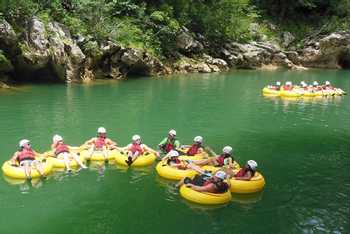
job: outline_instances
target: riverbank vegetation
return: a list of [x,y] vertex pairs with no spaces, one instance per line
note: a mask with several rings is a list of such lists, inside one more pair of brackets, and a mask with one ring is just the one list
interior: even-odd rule
[[[3,0],[0,6],[1,17],[5,18],[11,25],[15,25],[18,31],[24,26],[24,19],[37,16],[42,20],[47,22],[53,20],[57,21],[68,26],[73,34],[93,38],[101,41],[108,39],[127,46],[145,49],[157,56],[171,56],[175,41],[175,34],[184,26],[191,31],[199,34],[211,41],[233,40],[243,42],[255,39],[256,33],[250,26],[254,22],[260,24],[256,29],[269,37],[278,37],[279,31],[289,31],[300,39],[315,33],[325,33],[341,29],[349,29],[350,0],[333,1],[329,0],[303,0],[295,2],[274,0],[220,0],[216,1],[210,0],[206,1],[188,0],[155,0],[151,1],[129,0],[46,0],[42,1],[34,0]],[[271,30],[268,23],[276,25],[278,30]]]
[[[146,75],[194,72],[214,72],[225,70],[229,67],[254,69],[270,64],[294,69],[303,66],[332,68],[347,67],[349,55],[342,43],[336,58],[324,58],[318,42],[320,37],[341,30],[349,30],[350,0],[300,0],[295,2],[275,0],[155,0],[147,1],[129,0],[1,0],[0,8],[0,80],[4,81],[10,76],[14,78],[27,76],[30,80],[44,75],[57,77],[59,81],[90,80],[95,77],[114,78],[122,78],[130,74]],[[348,40],[348,35],[337,36],[340,41]],[[347,62],[339,64],[339,57]],[[328,46],[333,49],[339,44]],[[313,48],[304,49],[312,44]]]

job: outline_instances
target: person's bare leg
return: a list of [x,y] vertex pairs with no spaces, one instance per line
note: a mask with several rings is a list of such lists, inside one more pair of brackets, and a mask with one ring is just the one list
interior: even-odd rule
[[210,159],[195,160],[191,163],[201,166],[208,165],[213,163],[213,160],[215,160],[215,158],[208,158]]
[[71,153],[72,156],[75,161],[77,162],[79,166],[85,169],[88,167],[84,164],[83,163],[80,159],[76,153]]
[[35,161],[37,162],[34,162],[35,167],[37,171],[38,171],[41,176],[45,176],[44,173],[43,167],[41,163],[42,162]]
[[94,153],[94,145],[92,145],[88,151],[88,155],[89,159],[91,158],[93,153]]
[[70,165],[69,154],[65,152],[61,154],[63,154],[63,160],[67,171],[70,172],[72,169],[71,170]]
[[23,166],[23,168],[25,175],[27,179],[31,179],[31,173],[30,166],[26,161]]
[[104,157],[105,162],[107,160],[108,160],[109,153],[107,148],[103,148],[102,152]]
[[135,154],[132,154],[131,158],[133,163],[140,155],[140,153],[138,151],[134,153]]

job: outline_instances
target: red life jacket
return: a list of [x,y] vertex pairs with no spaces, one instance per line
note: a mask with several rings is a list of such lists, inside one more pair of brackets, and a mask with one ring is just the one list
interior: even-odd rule
[[203,185],[204,186],[211,184],[214,184],[215,186],[215,192],[213,193],[223,193],[227,191],[229,187],[228,184],[222,181],[215,181],[212,179],[208,179],[210,180],[205,181]]
[[144,151],[140,144],[132,143],[132,144],[129,150],[134,154],[137,152],[139,152],[140,156],[141,155],[145,152]]
[[32,149],[27,149],[23,148],[19,153],[17,157],[17,160],[20,162],[24,160],[35,160],[35,155]]
[[235,177],[244,177],[246,175],[247,171],[247,170],[244,169],[246,168],[241,168],[235,175]]
[[104,145],[105,147],[106,143],[106,138],[104,137],[97,137],[97,138],[94,143],[95,147],[95,148],[99,149],[103,148]]
[[69,150],[68,145],[61,143],[63,144],[60,144],[56,145],[55,152],[55,154],[56,156],[60,154],[60,153],[69,152]]
[[251,177],[254,177],[255,173],[255,171],[251,169],[241,168],[235,175],[235,177],[244,177],[250,170],[251,174]]
[[219,165],[220,166],[224,166],[225,164],[225,159],[226,159],[225,155],[221,154],[223,155],[220,155],[220,156],[216,158],[216,160]]
[[209,179],[207,180],[203,183],[203,186],[206,186],[213,183],[213,181]]
[[188,150],[186,154],[190,156],[193,156],[198,153],[198,151],[201,147],[201,146],[197,144],[193,144]]
[[288,90],[286,91],[292,90],[292,87],[290,86],[283,86],[283,90]]
[[174,149],[174,144],[173,144],[169,142],[165,145],[165,151],[168,153],[172,150]]

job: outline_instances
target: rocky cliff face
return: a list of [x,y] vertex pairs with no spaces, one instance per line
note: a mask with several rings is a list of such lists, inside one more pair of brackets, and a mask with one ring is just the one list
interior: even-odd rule
[[125,48],[110,41],[99,43],[90,38],[73,37],[66,26],[56,22],[50,22],[45,24],[35,17],[26,22],[26,26],[21,33],[16,33],[10,24],[4,20],[0,20],[0,81],[3,87],[4,82],[8,81],[8,77],[18,77],[22,80],[30,79],[35,82],[41,71],[55,81],[68,82],[86,82],[98,78],[122,79],[132,74],[143,75],[164,75],[173,73],[212,72],[220,72],[230,68],[257,69],[268,67],[294,69],[302,69],[306,67],[329,68],[350,68],[350,32],[338,32],[316,39],[308,40],[303,48],[298,50],[285,49],[294,41],[294,36],[287,32],[282,35],[281,45],[265,41],[244,43],[230,42],[219,45],[213,45],[200,35],[196,35],[183,28],[176,38],[176,47],[174,52],[176,59],[161,61],[153,56],[141,50],[133,48]]
[[299,54],[299,61],[303,66],[319,68],[350,68],[350,31],[343,31],[339,32],[336,32],[329,35],[323,37],[317,40],[310,40],[306,42],[306,46]]
[[20,51],[16,58],[16,69],[27,72],[30,74],[43,69],[49,69],[58,80],[70,82],[79,80],[83,77],[82,70],[82,66],[86,58],[81,50],[74,40],[72,40],[69,30],[65,26],[55,22],[51,22],[46,25],[37,19],[34,18],[27,22],[23,37],[18,46]]

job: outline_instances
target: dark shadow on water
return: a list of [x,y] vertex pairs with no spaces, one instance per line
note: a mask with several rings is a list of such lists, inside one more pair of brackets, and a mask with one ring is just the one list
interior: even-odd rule
[[222,209],[226,207],[230,206],[230,203],[218,205],[208,205],[200,204],[192,202],[189,201],[181,197],[180,196],[181,202],[185,204],[192,210],[197,213],[204,214],[202,213],[210,212],[216,210]]
[[22,179],[16,179],[5,176],[3,176],[3,179],[10,185],[18,187],[21,192],[22,193],[24,194],[29,193],[32,188],[38,189],[39,188],[43,185],[43,180],[40,178],[36,178],[29,181],[30,180]]
[[263,196],[263,191],[261,192],[250,194],[238,194],[232,193],[232,202],[244,205],[248,205],[257,203],[257,202],[261,201],[261,200]]

